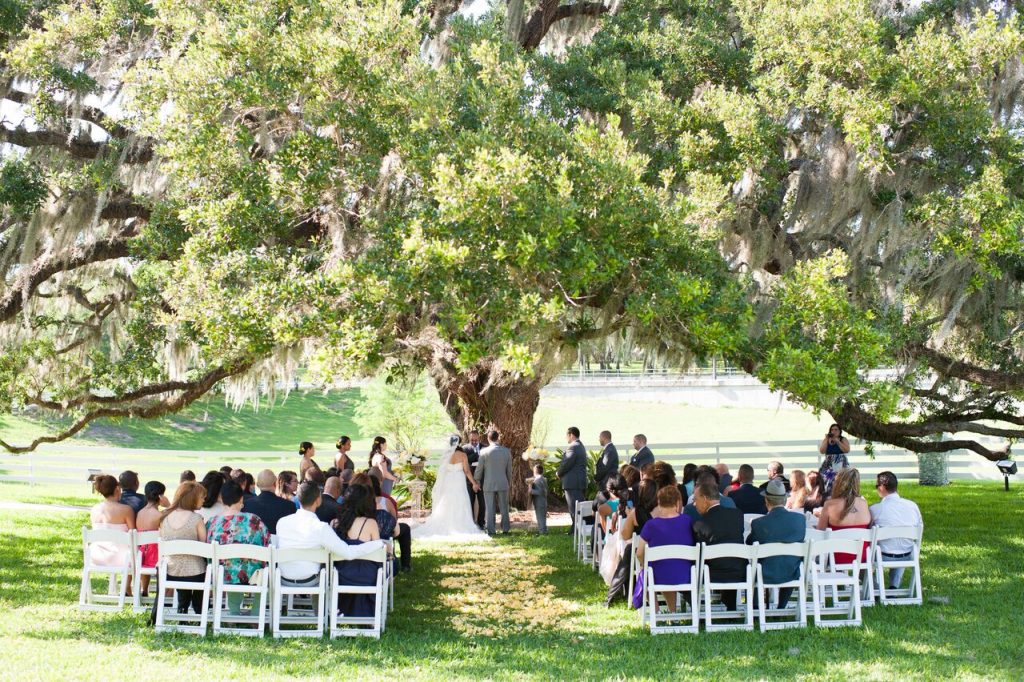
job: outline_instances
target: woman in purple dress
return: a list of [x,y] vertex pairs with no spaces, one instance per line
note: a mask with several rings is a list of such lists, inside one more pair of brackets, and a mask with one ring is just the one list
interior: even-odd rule
[[[652,518],[645,523],[638,539],[637,556],[642,566],[646,548],[670,545],[686,545],[691,546],[695,544],[692,528],[693,520],[687,515],[682,513],[682,496],[677,486],[671,485],[660,488],[657,495],[657,507],[652,514]],[[656,584],[689,584],[692,561],[681,559],[666,559],[650,563]],[[634,607],[639,608],[644,588],[643,583],[644,575],[639,575],[633,598]],[[664,592],[663,596],[671,609],[676,603],[676,592]],[[684,596],[688,598],[689,592],[685,592]]]

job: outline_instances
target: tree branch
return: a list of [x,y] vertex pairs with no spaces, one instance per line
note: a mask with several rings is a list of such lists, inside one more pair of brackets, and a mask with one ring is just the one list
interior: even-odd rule
[[[125,138],[130,134],[129,130],[114,122],[107,114],[97,107],[83,105],[76,107],[68,103],[65,108],[64,117],[68,119],[76,119],[91,123],[101,128],[111,136],[121,139]],[[34,96],[32,93],[20,90],[9,90],[5,96],[7,100],[20,104],[28,104]]]
[[40,444],[59,442],[75,435],[91,422],[99,418],[124,417],[152,418],[180,410],[204,395],[223,379],[245,372],[253,365],[251,360],[227,367],[219,367],[190,382],[177,382],[181,387],[172,390],[181,390],[179,395],[165,398],[145,406],[105,407],[89,411],[66,429],[54,435],[38,437],[26,446],[17,446],[0,439],[0,446],[12,453],[17,454],[35,450]]
[[129,242],[136,234],[135,228],[128,228],[109,238],[74,247],[69,253],[52,256],[41,259],[24,268],[9,289],[0,299],[0,323],[11,319],[23,309],[25,303],[40,285],[57,273],[71,270],[94,263],[129,256]]
[[966,362],[953,359],[935,350],[920,344],[916,344],[907,348],[912,356],[923,359],[927,364],[942,375],[985,386],[991,389],[1003,391],[1019,391],[1024,390],[1024,374],[1018,374],[985,368]]
[[529,50],[534,50],[538,48],[553,24],[561,20],[575,16],[598,16],[610,12],[610,8],[599,2],[579,2],[563,5],[559,4],[559,0],[541,0],[539,7],[530,15],[525,24],[520,43],[523,48]]
[[[14,145],[29,148],[50,146],[63,149],[76,159],[96,159],[109,147],[109,142],[95,142],[85,133],[69,134],[51,130],[28,130],[21,126],[15,127],[0,126],[0,141]],[[124,161],[130,164],[140,164],[149,162],[154,156],[152,140],[143,138],[132,142]]]

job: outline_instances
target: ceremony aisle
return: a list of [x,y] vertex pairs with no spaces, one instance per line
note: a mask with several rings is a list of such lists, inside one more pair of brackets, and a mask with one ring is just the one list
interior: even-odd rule
[[487,543],[415,546],[414,573],[397,577],[395,608],[381,640],[257,640],[180,635],[156,636],[140,615],[78,612],[76,605],[81,560],[80,530],[88,515],[74,511],[0,509],[0,647],[5,656],[0,679],[90,680],[115,674],[122,679],[174,680],[186,669],[190,674],[223,679],[353,679],[528,679],[683,678],[700,676],[718,679],[921,679],[925,678],[1020,679],[1015,640],[998,634],[1024,631],[1024,619],[1018,605],[1024,553],[1019,527],[1024,514],[1024,493],[1018,485],[1007,495],[996,483],[958,483],[943,489],[908,486],[906,496],[918,501],[925,516],[924,607],[874,607],[864,611],[864,627],[858,628],[651,637],[638,623],[635,611],[603,607],[603,584],[595,572],[577,562],[563,532],[541,537],[518,530]]

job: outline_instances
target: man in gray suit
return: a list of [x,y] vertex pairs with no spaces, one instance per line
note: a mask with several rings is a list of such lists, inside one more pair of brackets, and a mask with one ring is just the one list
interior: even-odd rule
[[603,450],[600,457],[597,461],[595,469],[595,480],[599,494],[605,490],[605,483],[610,476],[618,473],[619,463],[619,459],[616,447],[612,442],[612,436],[610,431],[604,430],[599,435],[599,442],[602,446]]
[[588,456],[585,448],[580,441],[580,430],[576,427],[570,427],[566,433],[568,445],[556,473],[561,482],[569,509],[570,523],[568,534],[574,533],[576,503],[584,500],[588,481]]
[[499,509],[502,517],[501,524],[502,533],[507,534],[510,529],[510,520],[508,495],[512,473],[512,459],[510,449],[499,444],[499,432],[493,430],[488,434],[490,446],[481,451],[474,478],[480,484],[483,491],[486,511],[486,528],[489,535],[495,535],[495,512]]
[[653,463],[655,460],[653,453],[647,445],[647,437],[641,433],[634,436],[633,443],[634,447],[637,451],[630,459],[629,464],[642,471],[643,467]]

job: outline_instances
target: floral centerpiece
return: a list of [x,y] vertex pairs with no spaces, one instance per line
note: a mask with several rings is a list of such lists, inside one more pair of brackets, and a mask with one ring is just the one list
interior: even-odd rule
[[428,454],[426,450],[421,448],[410,448],[400,452],[397,458],[398,463],[403,467],[409,468],[415,478],[423,474],[424,467]]
[[522,457],[525,461],[533,463],[544,463],[550,457],[551,453],[547,449],[534,447],[532,444],[523,452]]

